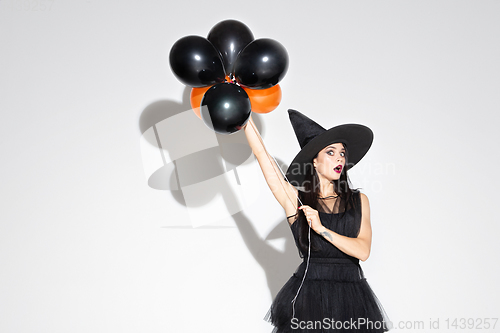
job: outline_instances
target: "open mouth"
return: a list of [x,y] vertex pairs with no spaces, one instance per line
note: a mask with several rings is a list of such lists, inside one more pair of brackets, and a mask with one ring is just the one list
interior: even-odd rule
[[339,165],[335,167],[334,170],[335,172],[340,173],[341,173],[342,169],[342,165]]

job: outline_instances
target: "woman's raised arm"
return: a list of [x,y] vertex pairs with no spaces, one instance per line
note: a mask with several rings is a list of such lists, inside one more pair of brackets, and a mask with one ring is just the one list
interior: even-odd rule
[[257,128],[251,117],[244,128],[245,134],[252,150],[257,159],[267,183],[273,194],[285,211],[287,216],[295,214],[297,211],[297,189],[287,182],[282,175],[281,172],[273,158],[268,154]]

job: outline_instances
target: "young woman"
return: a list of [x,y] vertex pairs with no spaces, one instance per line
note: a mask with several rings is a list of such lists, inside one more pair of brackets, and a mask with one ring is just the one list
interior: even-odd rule
[[356,124],[340,125],[327,130],[298,111],[289,110],[289,116],[301,149],[288,168],[284,178],[273,158],[268,154],[252,118],[245,126],[245,134],[273,194],[284,210],[301,256],[304,260],[276,296],[265,319],[275,326],[273,333],[297,332],[386,332],[391,325],[383,308],[364,277],[359,261],[366,261],[370,254],[372,233],[370,222],[369,201],[365,194],[350,187],[347,171],[355,165],[368,151],[373,141],[373,133],[368,127]]

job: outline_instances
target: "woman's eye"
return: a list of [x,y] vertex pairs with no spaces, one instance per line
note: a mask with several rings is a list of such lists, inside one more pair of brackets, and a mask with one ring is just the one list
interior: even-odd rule
[[327,151],[327,154],[331,155],[333,155],[329,153],[333,153],[333,151],[329,150],[331,151]]
[[345,153],[343,152],[342,152],[339,154],[343,157],[345,157]]

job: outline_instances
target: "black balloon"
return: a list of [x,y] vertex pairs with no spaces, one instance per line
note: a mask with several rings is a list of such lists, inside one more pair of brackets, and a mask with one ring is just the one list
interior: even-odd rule
[[269,39],[256,39],[245,47],[240,53],[235,63],[234,71],[237,82],[247,87],[255,89],[267,89],[277,84],[285,75],[288,69],[288,54],[284,46],[275,40]]
[[255,39],[250,29],[244,24],[235,20],[226,20],[220,22],[213,27],[210,31],[207,38],[215,47],[220,53],[222,57],[225,70],[227,75],[234,74],[233,68],[237,57],[241,50]]
[[187,36],[178,40],[171,48],[169,58],[172,71],[179,80],[186,85],[194,87],[202,87],[215,84],[219,82],[223,82],[225,78],[224,69],[219,53],[213,45],[205,38],[198,36]]
[[251,114],[251,105],[249,97],[243,88],[233,83],[219,83],[208,89],[203,98],[201,104],[201,116],[206,125],[217,133],[224,134],[230,134],[239,131],[247,122]]

